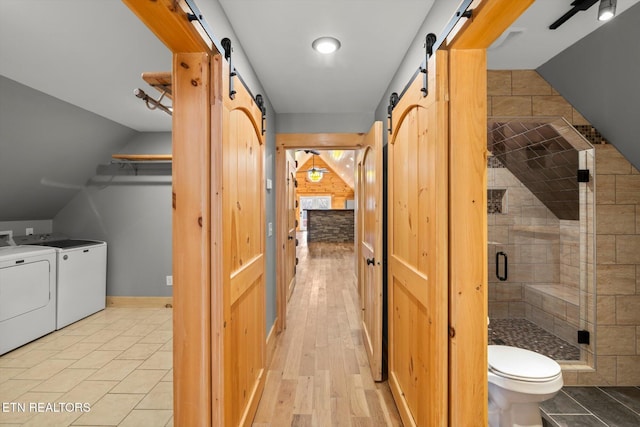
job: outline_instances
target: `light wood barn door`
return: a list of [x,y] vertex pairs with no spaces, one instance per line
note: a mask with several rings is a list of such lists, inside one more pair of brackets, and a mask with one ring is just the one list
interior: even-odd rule
[[447,425],[448,364],[448,275],[447,147],[447,52],[438,51],[428,62],[428,97],[422,94],[423,78],[422,73],[414,80],[393,111],[388,150],[388,286],[389,358],[389,383],[405,426],[436,426]]
[[287,196],[287,234],[286,253],[286,271],[285,282],[287,285],[287,299],[290,298],[296,283],[295,275],[296,269],[296,248],[297,244],[296,233],[296,170],[295,161],[287,160],[287,182],[286,186]]
[[382,289],[382,182],[382,122],[375,122],[371,129],[366,136],[360,154],[358,164],[358,195],[358,227],[359,249],[358,253],[359,289],[362,311],[362,330],[364,342],[374,381],[382,381],[382,316],[383,312]]
[[222,135],[223,179],[224,271],[224,352],[225,426],[247,426],[251,424],[264,386],[266,354],[265,299],[265,219],[264,140],[261,127],[261,113],[251,96],[239,80],[235,77],[235,96],[233,100],[228,96],[228,87],[223,89]]

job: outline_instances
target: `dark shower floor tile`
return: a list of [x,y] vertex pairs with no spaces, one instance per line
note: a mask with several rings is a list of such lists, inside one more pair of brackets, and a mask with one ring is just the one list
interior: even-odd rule
[[541,328],[526,319],[491,319],[489,326],[489,343],[512,346],[531,350],[547,356],[555,360],[580,360],[580,352],[578,348]]
[[623,427],[635,427],[640,426],[640,388],[636,387],[572,387],[563,388],[553,399],[543,402],[540,406],[545,427],[572,427],[576,426]]

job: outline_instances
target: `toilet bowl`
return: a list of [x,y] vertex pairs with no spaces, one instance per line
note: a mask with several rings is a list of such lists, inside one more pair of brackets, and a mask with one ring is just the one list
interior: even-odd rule
[[539,403],[554,397],[563,385],[561,367],[557,362],[543,355],[527,350],[514,347],[498,345],[488,345],[488,384],[489,406],[489,427],[536,426],[543,426],[539,408]]

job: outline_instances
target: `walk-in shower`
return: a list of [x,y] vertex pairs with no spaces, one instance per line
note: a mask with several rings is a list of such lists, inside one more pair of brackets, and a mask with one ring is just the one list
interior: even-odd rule
[[581,343],[588,339],[593,343],[594,327],[594,184],[595,179],[593,146],[563,118],[503,118],[493,117],[488,119],[488,231],[490,343],[506,344],[537,351],[558,360],[587,360],[592,352],[591,345],[578,343],[579,330]]

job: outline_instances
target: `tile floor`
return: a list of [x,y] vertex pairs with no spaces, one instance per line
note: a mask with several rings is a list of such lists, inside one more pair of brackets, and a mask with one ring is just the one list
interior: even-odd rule
[[[92,426],[99,425],[140,426],[172,426],[172,309],[108,308],[103,311],[15,350],[0,357],[0,426]],[[555,398],[541,404],[545,427],[607,427],[625,427],[640,426],[640,387],[565,387]]]
[[83,426],[106,425],[133,426],[172,426],[173,387],[172,378],[172,309],[108,308],[100,312],[6,354],[0,358],[0,426]]
[[640,426],[640,387],[564,387],[556,397],[541,404],[544,426],[549,427],[633,427]]

